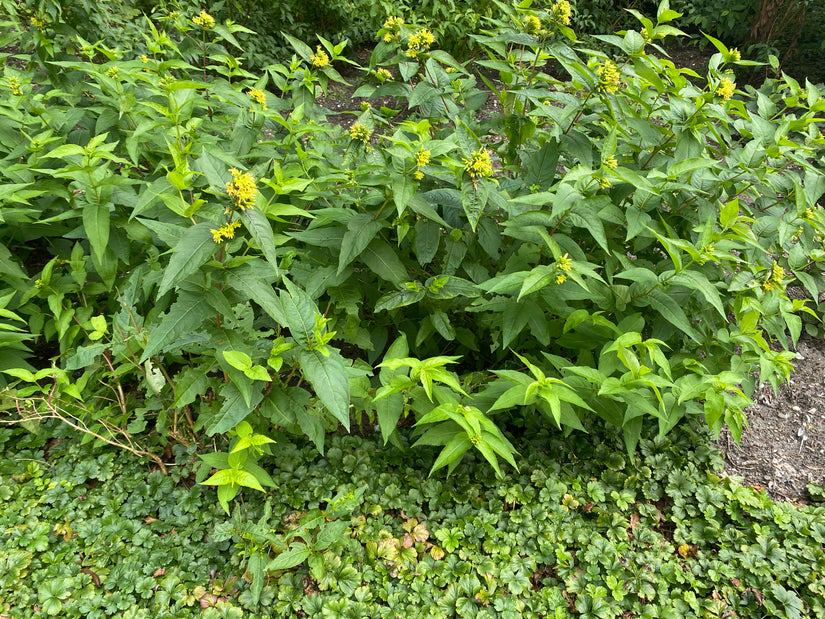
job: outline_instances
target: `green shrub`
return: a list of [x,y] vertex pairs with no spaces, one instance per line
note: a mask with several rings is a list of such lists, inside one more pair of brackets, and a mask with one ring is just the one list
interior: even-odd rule
[[[295,53],[290,65],[272,64],[261,77],[244,70],[230,52],[243,28],[200,13],[145,24],[146,56],[127,60],[87,41],[60,53],[12,16],[4,22],[32,63],[4,68],[0,121],[3,360],[9,383],[3,407],[35,428],[38,419],[57,416],[92,434],[129,446],[153,432],[189,444],[215,435],[274,436],[278,430],[307,435],[322,452],[326,433],[378,426],[385,441],[442,447],[432,469],[456,470],[466,452],[478,451],[500,475],[500,459],[514,464],[514,448],[505,434],[546,424],[568,434],[596,415],[616,427],[632,454],[648,418],[665,434],[686,418],[700,416],[716,433],[726,423],[738,439],[745,421],[743,412],[756,383],[787,380],[804,312],[820,319],[803,301],[788,298],[785,287],[798,284],[815,300],[823,289],[822,137],[816,124],[825,103],[816,87],[786,77],[745,93],[735,89],[731,67],[748,64],[719,42],[706,77],[644,52],[678,31],[668,23],[678,16],[663,3],[655,23],[640,16],[640,30],[600,39],[616,49],[616,57],[574,48],[568,3],[558,2],[545,10],[500,5],[505,16],[474,37],[487,59],[463,64],[439,48],[430,30],[387,20],[357,97],[380,97],[394,107],[364,104],[348,128],[329,123],[314,98],[340,76],[333,67],[345,49],[322,38],[311,47],[290,37]],[[222,497],[231,497],[252,477],[263,483],[256,460],[268,445],[250,443],[226,461]],[[497,97],[502,113],[479,114],[488,97]],[[499,77],[479,89],[476,67]],[[550,77],[560,66],[569,80]]]

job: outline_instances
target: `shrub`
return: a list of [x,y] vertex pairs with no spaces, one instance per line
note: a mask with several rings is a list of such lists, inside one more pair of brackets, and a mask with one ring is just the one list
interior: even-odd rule
[[[601,37],[617,54],[575,50],[568,3],[560,1],[545,10],[500,5],[506,14],[474,37],[487,58],[463,64],[441,49],[431,31],[388,18],[356,97],[394,97],[394,107],[364,104],[347,128],[329,123],[314,98],[333,80],[345,46],[320,38],[312,47],[290,37],[296,55],[288,65],[272,64],[261,77],[244,70],[230,52],[243,28],[200,12],[145,24],[146,56],[119,59],[102,46],[79,41],[75,53],[47,50],[43,33],[29,30],[13,14],[4,24],[34,61],[23,69],[7,63],[2,80],[8,96],[0,104],[0,158],[2,165],[3,364],[9,381],[5,408],[30,423],[56,414],[95,434],[128,443],[152,432],[188,444],[232,432],[237,454],[226,453],[223,498],[264,479],[256,458],[285,433],[306,434],[322,452],[326,433],[378,426],[385,441],[441,447],[432,469],[458,467],[465,452],[476,451],[501,475],[500,460],[516,462],[506,433],[546,424],[569,435],[594,415],[617,427],[632,454],[648,417],[663,435],[686,418],[701,416],[716,433],[726,423],[738,439],[745,422],[743,411],[756,384],[788,379],[804,311],[819,320],[804,300],[790,300],[785,288],[797,284],[814,300],[822,290],[825,179],[820,168],[824,142],[816,124],[825,102],[816,88],[785,76],[748,92],[736,91],[732,69],[747,62],[719,42],[705,77],[647,52],[678,31],[669,23],[679,15],[662,5],[655,22],[641,16],[639,30]],[[504,111],[491,115],[479,112],[492,95]],[[559,68],[570,76],[565,82],[550,75]]]

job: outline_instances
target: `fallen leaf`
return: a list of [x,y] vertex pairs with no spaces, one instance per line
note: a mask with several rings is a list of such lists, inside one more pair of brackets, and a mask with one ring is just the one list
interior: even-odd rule
[[81,573],[85,573],[91,577],[96,587],[101,587],[101,582],[100,578],[95,572],[88,568],[83,567],[85,568],[81,568]]
[[153,577],[157,577],[165,575],[165,568],[159,568],[153,573]]

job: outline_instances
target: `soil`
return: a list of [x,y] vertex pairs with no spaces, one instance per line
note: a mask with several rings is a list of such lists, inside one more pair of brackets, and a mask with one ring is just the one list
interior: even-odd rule
[[789,384],[780,386],[776,395],[768,384],[754,395],[754,404],[746,410],[748,424],[737,447],[727,430],[722,433],[718,445],[725,456],[725,474],[744,477],[744,484],[763,487],[773,499],[796,502],[805,502],[807,484],[825,485],[825,340],[802,336],[796,349],[799,356],[794,365],[796,369]]

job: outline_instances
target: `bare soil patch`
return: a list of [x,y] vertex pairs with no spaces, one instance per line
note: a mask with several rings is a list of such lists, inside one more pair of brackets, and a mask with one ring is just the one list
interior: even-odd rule
[[770,386],[765,386],[754,397],[754,405],[747,409],[748,426],[743,432],[740,445],[736,445],[727,429],[721,434],[718,444],[725,457],[725,474],[745,477],[745,484],[764,487],[772,498],[787,501],[804,502],[807,494],[806,486],[810,483],[820,486],[825,485],[825,340],[803,336],[796,347],[800,357],[795,363],[796,369],[789,384],[781,386],[776,395]]

